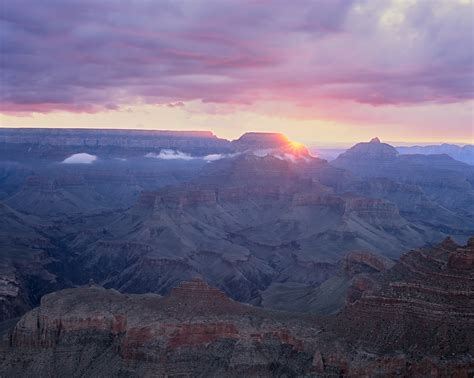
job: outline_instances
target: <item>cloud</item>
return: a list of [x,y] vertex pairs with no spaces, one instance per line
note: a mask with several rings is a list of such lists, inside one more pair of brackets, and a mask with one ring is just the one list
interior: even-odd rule
[[341,0],[299,1],[297,6],[285,0],[276,0],[270,5],[265,1],[248,0],[156,1],[131,0],[118,2],[106,0],[16,0],[1,5],[0,46],[2,76],[1,111],[14,113],[64,110],[78,112],[112,111],[138,103],[161,104],[180,107],[185,101],[200,100],[207,103],[238,104],[253,104],[257,101],[280,101],[295,105],[314,106],[320,100],[354,101],[371,105],[437,103],[451,103],[473,98],[473,49],[465,47],[473,45],[472,3],[462,1],[424,0],[389,0],[383,1]]
[[208,162],[210,162],[220,160],[226,158],[231,158],[239,155],[241,153],[232,153],[230,154],[212,154],[204,156],[202,159]]
[[280,160],[284,160],[292,162],[301,161],[309,161],[310,159],[305,156],[298,156],[294,154],[285,152],[283,153],[278,149],[259,149],[257,150],[251,151],[252,154],[259,157],[272,156]]
[[202,157],[198,156],[193,156],[187,153],[184,153],[178,150],[164,149],[158,154],[150,152],[146,154],[145,157],[150,158],[160,159],[167,160],[203,160],[209,162],[220,160],[226,158],[231,158],[239,155],[239,153],[223,154],[210,154]]
[[225,156],[225,154],[212,154],[208,155],[203,158],[204,160],[209,162],[214,161],[220,160],[224,158]]
[[144,157],[166,160],[193,160],[197,158],[193,157],[189,154],[174,150],[166,149],[162,149],[159,154],[153,153],[147,153]]
[[62,163],[67,164],[91,164],[95,161],[97,160],[97,156],[86,153],[78,153],[72,155],[65,159]]
[[256,156],[261,157],[263,157],[269,155],[273,155],[275,151],[274,149],[257,149],[251,152]]

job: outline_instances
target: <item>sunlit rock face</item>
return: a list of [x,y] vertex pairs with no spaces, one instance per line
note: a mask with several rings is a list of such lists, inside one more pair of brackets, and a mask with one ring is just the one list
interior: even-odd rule
[[269,133],[249,132],[242,135],[239,139],[232,141],[233,148],[239,151],[265,149],[269,149],[282,148],[288,145],[290,142],[287,137],[283,134],[279,133]]
[[309,151],[303,144],[289,140],[284,134],[278,133],[269,133],[249,132],[242,135],[239,139],[232,141],[232,148],[239,152],[253,153],[259,156],[272,155],[284,160],[294,160],[300,158],[306,158],[310,157]]

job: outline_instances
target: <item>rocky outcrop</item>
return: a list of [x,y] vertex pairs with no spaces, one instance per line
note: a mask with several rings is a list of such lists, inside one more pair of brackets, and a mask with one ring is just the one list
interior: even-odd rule
[[[334,160],[330,164],[347,170],[364,179],[383,178],[389,179],[403,185],[408,185],[407,189],[416,190],[416,185],[423,193],[414,193],[407,197],[408,193],[387,193],[396,203],[400,203],[404,200],[399,196],[402,194],[406,197],[407,203],[411,202],[423,212],[427,206],[432,208],[434,203],[459,215],[465,215],[471,219],[474,212],[474,167],[456,160],[446,155],[399,155],[395,148],[387,144],[372,140],[371,142],[357,144]],[[428,218],[438,217],[445,219],[449,216],[440,209],[436,210],[437,215],[432,210],[428,209],[432,213]],[[413,207],[400,205],[403,211],[412,211]],[[465,218],[464,222],[472,223]]]
[[296,161],[300,160],[307,161],[313,159],[309,153],[308,149],[302,144],[289,140],[284,134],[276,133],[252,132],[244,133],[239,139],[232,141],[232,148],[239,153],[251,153],[260,156],[264,156],[268,155],[275,156],[282,160]]
[[169,150],[179,151],[197,156],[202,156],[214,154],[265,150],[301,156],[309,156],[309,152],[303,145],[292,142],[283,134],[273,133],[261,133],[253,132],[244,134],[238,139],[231,142],[217,137],[211,131],[184,131],[150,130],[58,129],[49,129],[31,128],[25,129],[3,128],[0,132],[0,144],[2,148],[0,155],[17,153],[22,160],[41,157],[47,159],[65,157],[70,153],[84,152],[101,155],[136,156],[150,151]]
[[[304,341],[317,336],[319,327],[307,321],[307,328],[295,329],[297,322],[286,314],[270,313],[232,301],[217,290],[209,287],[202,281],[195,280],[181,285],[164,298],[147,295],[126,296],[113,291],[95,287],[67,290],[46,296],[39,308],[29,313],[19,321],[0,353],[2,360],[1,374],[14,376],[20,373],[10,358],[21,358],[27,354],[34,357],[23,372],[24,376],[51,376],[85,374],[111,376],[123,374],[142,375],[148,371],[157,374],[191,375],[202,374],[214,376],[238,372],[249,375],[262,374],[268,375],[281,370],[291,374],[300,373],[312,369],[312,353]],[[35,367],[36,356],[47,359],[41,368]],[[62,356],[57,366],[51,363],[59,352]],[[83,356],[82,363],[77,360],[78,350]]]
[[346,199],[345,204],[345,211],[348,216],[353,215],[372,224],[376,224],[380,227],[400,227],[407,223],[400,215],[396,205],[385,200],[368,198],[352,198],[354,197]]
[[292,275],[281,275],[278,283],[274,283],[267,289],[261,293],[261,305],[267,308],[296,312],[305,312],[323,315],[332,315],[338,313],[347,303],[351,303],[360,298],[363,292],[376,287],[376,274],[386,271],[394,265],[393,261],[382,256],[365,251],[352,251],[344,256],[337,265],[328,265],[324,268],[321,264],[313,264],[312,270],[329,273],[318,285],[314,282],[309,285],[291,282]]
[[449,254],[447,267],[452,270],[456,270],[472,272],[474,269],[474,254],[471,252],[474,247],[474,238],[470,238],[468,242],[467,248],[462,250],[457,249]]
[[65,175],[57,179],[45,176],[32,176],[28,177],[23,187],[16,193],[12,196],[6,199],[7,203],[18,211],[39,216],[55,216],[62,214],[80,213],[82,212],[100,209],[111,204],[98,193],[94,191],[93,187],[86,185],[86,180],[79,175],[74,177],[69,175]]
[[472,271],[449,266],[448,261],[453,254],[468,255],[474,253],[472,240],[467,246],[444,244],[431,249],[410,252],[393,267],[387,270],[387,263],[367,254],[355,253],[347,257],[346,265],[371,266],[376,285],[364,291],[360,299],[353,301],[340,315],[322,318],[309,315],[267,310],[235,302],[200,279],[184,282],[164,297],[153,295],[126,295],[94,286],[65,290],[44,296],[40,307],[26,314],[5,337],[0,349],[0,375],[5,376],[46,376],[189,375],[221,376],[225,375],[264,376],[452,376],[467,377],[474,372],[472,353],[474,322],[472,307]]
[[[409,351],[411,355],[421,358],[428,355],[440,357],[450,355],[464,355],[472,360],[470,356],[474,342],[474,271],[469,263],[474,255],[474,244],[472,239],[464,246],[456,245],[452,240],[448,239],[436,247],[412,251],[404,255],[394,267],[378,276],[374,281],[375,285],[368,285],[367,289],[360,288],[362,293],[359,299],[353,302],[337,317],[334,327],[336,333],[342,335],[356,345],[363,345],[384,354],[395,353],[401,350]],[[343,326],[339,327],[338,322]]]
[[43,234],[49,225],[38,218],[19,213],[8,206],[0,202],[0,249],[1,253],[0,264],[0,322],[19,316],[38,304],[39,299],[43,294],[63,287],[55,272],[56,261],[51,252],[55,249],[51,239]]
[[369,273],[382,272],[386,271],[394,265],[393,261],[383,256],[368,252],[364,251],[353,251],[345,255],[341,262],[341,267],[343,271],[348,277],[352,277],[356,275],[362,273]]
[[290,142],[288,138],[284,134],[278,133],[249,132],[248,132],[244,134],[238,139],[232,141],[232,146],[235,150],[240,151],[253,150],[276,149],[283,148],[287,146]]
[[[2,271],[4,291],[10,293],[23,292],[25,297],[10,295],[4,311],[6,317],[19,315],[38,302],[39,296],[60,286],[55,281],[67,281],[67,285],[83,284],[92,278],[102,285],[129,293],[155,292],[164,295],[178,282],[200,275],[234,299],[259,304],[260,294],[274,284],[303,285],[306,291],[328,280],[337,270],[337,262],[350,250],[376,251],[395,259],[406,249],[439,241],[449,234],[462,241],[474,228],[468,193],[469,182],[457,163],[443,157],[435,158],[449,174],[446,182],[433,180],[431,187],[402,182],[395,179],[359,178],[322,160],[312,158],[295,160],[285,155],[285,151],[305,149],[278,135],[251,134],[241,138],[250,148],[271,147],[272,154],[236,153],[231,145],[220,160],[209,162],[194,157],[203,155],[217,139],[208,134],[156,132],[58,130],[18,130],[17,136],[37,136],[37,144],[3,143],[0,154],[20,160],[28,156],[29,162],[2,165],[0,173],[5,200],[11,207],[26,213],[40,215],[33,222],[47,227],[28,227],[19,233],[16,222],[4,222],[0,231],[8,245],[3,261],[9,266]],[[143,157],[151,150],[132,144],[142,139],[147,147],[150,142],[169,138],[185,143],[186,137],[202,150],[190,151],[190,160],[166,160]],[[90,151],[94,154],[99,151],[97,160],[90,164],[60,164],[71,151]],[[425,171],[424,179],[429,180],[432,169],[422,156],[415,159]],[[440,202],[460,201],[463,197],[465,206],[456,206],[457,212],[441,206]],[[329,284],[337,292],[346,292],[347,280]],[[79,142],[72,140],[76,137],[95,137],[100,142]],[[452,265],[461,266],[467,261],[462,257],[452,257]],[[12,146],[21,147],[25,156],[8,149]],[[398,156],[396,174],[406,162]],[[34,217],[12,212],[23,220]],[[428,187],[437,192],[428,198]],[[27,305],[17,306],[14,297]],[[366,285],[361,280],[359,292]],[[384,145],[373,140],[373,146]],[[451,180],[452,174],[461,179]]]
[[474,166],[474,145],[467,145],[461,146],[453,144],[447,144],[445,143],[440,145],[417,146],[401,147],[396,147],[398,152],[401,154],[423,154],[427,155],[436,154],[446,154],[455,159],[466,163]]
[[[131,209],[100,218],[99,228],[96,218],[88,218],[80,227],[82,231],[71,248],[73,257],[72,268],[78,283],[84,283],[91,277],[104,286],[132,293],[152,291],[164,295],[178,281],[200,275],[234,299],[257,304],[263,299],[260,294],[276,284],[303,285],[305,291],[312,290],[336,273],[338,261],[351,250],[378,251],[391,258],[397,258],[403,250],[444,238],[444,234],[427,230],[424,226],[407,222],[399,212],[396,205],[383,199],[368,198],[349,194],[339,195],[330,188],[313,179],[299,177],[293,163],[271,156],[259,157],[248,153],[231,158],[208,164],[202,174],[190,182],[141,193],[137,202]],[[341,292],[343,300],[323,311],[335,311],[343,305],[348,281],[344,279],[329,285],[337,292]]]
[[[134,150],[155,149],[174,149],[186,152],[216,153],[229,151],[231,143],[226,140],[217,138],[211,131],[178,131],[156,130],[115,130],[93,129],[14,129],[2,128],[0,132],[0,143],[7,145],[27,145],[34,152],[44,151],[46,147],[57,147],[95,149],[118,148],[127,149],[130,153]],[[51,150],[52,155],[55,152]]]
[[398,154],[397,150],[389,144],[383,143],[377,138],[373,138],[369,142],[365,142],[359,143],[354,146],[342,154],[334,161],[335,165],[341,165],[340,161],[346,161],[350,162],[354,159],[374,160],[380,162],[393,160],[397,158]]

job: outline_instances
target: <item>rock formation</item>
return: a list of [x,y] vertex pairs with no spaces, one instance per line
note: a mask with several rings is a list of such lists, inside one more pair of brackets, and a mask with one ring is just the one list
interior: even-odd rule
[[446,154],[455,159],[462,162],[472,165],[474,165],[474,146],[473,144],[461,146],[450,144],[444,143],[439,145],[417,146],[409,146],[396,147],[398,152],[401,154],[421,154],[430,155],[435,154],[437,155],[442,154]]
[[238,139],[231,142],[234,149],[238,151],[253,150],[275,149],[280,148],[285,148],[290,142],[287,137],[283,134],[277,133],[264,133],[248,132],[244,134]]
[[[7,295],[1,316],[7,318],[20,315],[37,304],[41,295],[61,287],[85,284],[92,278],[98,284],[127,293],[152,292],[165,295],[179,282],[199,275],[234,299],[255,304],[265,303],[265,296],[274,290],[278,298],[283,293],[317,293],[321,284],[324,293],[342,293],[334,305],[321,307],[316,299],[317,310],[327,314],[337,311],[344,302],[349,280],[339,275],[341,258],[348,252],[356,250],[380,254],[396,260],[404,250],[441,241],[447,234],[462,242],[474,232],[470,170],[465,165],[445,156],[422,156],[382,158],[388,164],[381,170],[377,162],[363,157],[368,148],[377,157],[376,149],[392,150],[377,140],[365,144],[353,157],[361,170],[353,172],[308,155],[305,148],[278,134],[250,133],[233,142],[223,141],[208,133],[194,133],[69,130],[7,130],[0,132],[8,140],[0,143],[0,197],[10,210],[3,223],[4,260],[5,291],[10,294],[17,287],[19,295]],[[187,160],[157,158],[166,141],[180,142]],[[98,157],[90,164],[61,164],[68,155],[88,151]],[[21,219],[26,226],[19,231],[14,218]],[[202,157],[210,153],[214,154],[209,161]]]
[[[164,298],[154,295],[127,295],[95,286],[64,290],[43,297],[40,307],[29,312],[4,336],[0,352],[1,376],[89,376],[146,375],[267,376],[452,376],[467,377],[474,372],[472,353],[474,331],[472,269],[459,268],[453,261],[470,260],[474,252],[474,238],[466,246],[459,246],[450,240],[434,248],[413,251],[407,254],[393,267],[380,273],[372,273],[374,284],[337,316],[323,318],[307,315],[266,310],[235,302],[198,279],[183,283]],[[363,254],[357,254],[348,258],[378,269],[386,269],[385,265]]]
[[38,304],[39,298],[44,294],[64,287],[64,283],[57,275],[57,270],[61,264],[58,264],[54,254],[57,250],[50,237],[44,235],[50,225],[38,218],[22,214],[0,202],[0,322],[19,316]]
[[395,148],[385,143],[375,142],[372,139],[371,143],[358,143],[330,163],[339,168],[347,169],[364,180],[376,178],[385,178],[403,184],[418,186],[423,192],[427,199],[458,215],[466,215],[470,217],[474,212],[474,167],[455,160],[447,155],[399,155]]
[[375,285],[374,280],[374,274],[386,271],[394,265],[393,261],[382,256],[364,251],[354,251],[347,254],[339,261],[337,271],[318,286],[286,282],[274,283],[261,293],[262,300],[260,303],[263,307],[294,312],[305,312],[326,315],[336,314],[348,303],[360,298],[362,292]]
[[393,160],[397,158],[398,154],[397,150],[389,144],[383,143],[377,138],[372,138],[369,143],[363,142],[357,144],[342,154],[336,159],[336,164],[342,165],[343,160],[344,161],[356,163],[352,160],[354,159],[375,160],[379,163],[383,161],[388,161]]
[[3,153],[16,150],[23,151],[27,154],[35,156],[59,156],[69,151],[95,152],[99,151],[108,152],[120,150],[128,155],[140,154],[144,151],[167,149],[173,149],[200,155],[206,155],[212,153],[228,152],[230,148],[230,141],[218,138],[210,132],[202,131],[177,131],[155,130],[115,130],[93,129],[16,129],[2,128],[0,132],[0,143]]
[[[474,270],[471,265],[474,254],[474,237],[464,246],[457,245],[449,238],[435,247],[415,250],[402,256],[395,266],[378,276],[369,287],[342,312],[336,318],[335,324],[337,333],[360,345],[366,345],[382,353],[395,353],[400,350],[404,350],[420,358],[425,357],[421,351],[432,356],[465,355],[467,359],[474,345]],[[345,327],[337,327],[339,321]]]

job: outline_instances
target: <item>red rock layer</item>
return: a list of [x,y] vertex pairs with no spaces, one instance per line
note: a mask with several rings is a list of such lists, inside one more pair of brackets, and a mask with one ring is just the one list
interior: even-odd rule
[[[468,377],[474,370],[472,351],[474,330],[473,291],[473,271],[450,261],[460,261],[474,253],[473,239],[464,248],[448,241],[434,249],[409,252],[393,267],[387,270],[387,263],[358,252],[347,258],[355,263],[368,264],[376,271],[370,281],[358,283],[361,296],[353,301],[342,314],[335,317],[319,318],[308,315],[269,311],[232,301],[221,292],[198,279],[182,283],[163,298],[153,295],[126,295],[96,287],[64,290],[43,297],[41,306],[23,317],[11,333],[8,342],[0,348],[1,375],[14,376],[19,374],[60,375],[87,375],[100,374],[104,376],[162,374],[192,376],[198,374],[221,376],[231,374],[250,376],[300,375],[341,376],[445,376]],[[80,355],[84,365],[76,364]]]
[[[336,332],[359,344],[369,345],[373,349],[386,353],[393,353],[400,350],[424,350],[426,355],[442,356],[462,354],[471,351],[474,344],[474,269],[469,265],[474,255],[473,239],[465,246],[458,246],[449,240],[434,248],[414,251],[404,255],[396,265],[372,282],[360,283],[360,289],[363,293],[360,299],[355,301],[339,316],[335,326]],[[337,322],[344,326],[337,326]]]

